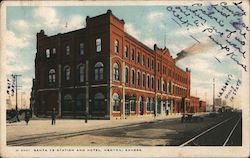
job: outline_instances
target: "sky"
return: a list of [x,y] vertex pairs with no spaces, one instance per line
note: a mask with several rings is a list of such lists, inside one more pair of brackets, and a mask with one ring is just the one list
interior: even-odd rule
[[[84,28],[86,23],[85,21],[86,15],[91,17],[106,13],[108,9],[111,9],[113,14],[119,18],[125,20],[125,31],[139,40],[149,47],[153,49],[153,45],[156,43],[158,47],[164,48],[166,45],[174,59],[181,50],[190,51],[188,56],[176,62],[179,67],[183,69],[187,67],[191,69],[191,95],[197,96],[211,104],[213,96],[213,77],[215,80],[215,91],[217,95],[227,79],[229,74],[233,75],[232,85],[235,85],[237,79],[242,79],[242,75],[245,75],[241,67],[229,58],[225,56],[225,50],[221,50],[219,46],[213,43],[208,37],[210,35],[215,35],[215,33],[209,33],[209,31],[201,32],[205,29],[218,24],[209,18],[203,27],[191,27],[187,28],[178,24],[178,18],[175,17],[172,12],[166,9],[169,5],[164,5],[159,5],[115,6],[39,6],[6,6],[6,26],[4,48],[3,46],[6,59],[6,77],[10,78],[10,74],[21,74],[19,81],[21,87],[19,91],[27,98],[26,104],[29,104],[29,97],[32,86],[32,78],[34,78],[34,64],[36,49],[36,33],[43,29],[48,36],[66,32],[82,28]],[[234,100],[234,103],[228,100],[228,104],[239,104],[239,98],[242,88],[240,87]],[[236,18],[230,16],[225,23],[224,29],[233,27],[228,23]],[[216,12],[217,16],[222,17],[212,8],[208,6],[212,4],[205,4],[203,9]],[[192,20],[191,17],[186,19]],[[234,6],[233,9],[238,10]],[[238,20],[242,20],[240,17]],[[201,42],[199,44],[197,40]]]

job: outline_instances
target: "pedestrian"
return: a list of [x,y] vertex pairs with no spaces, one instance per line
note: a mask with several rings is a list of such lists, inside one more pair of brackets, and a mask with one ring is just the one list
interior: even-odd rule
[[29,111],[25,110],[25,121],[27,126],[28,124],[28,123],[30,119],[30,115]]
[[88,121],[88,112],[83,113],[85,114],[85,123],[89,122]]
[[52,120],[52,125],[55,125],[56,121],[56,113],[55,108],[53,108],[51,116]]
[[154,118],[156,118],[156,110],[154,108]]

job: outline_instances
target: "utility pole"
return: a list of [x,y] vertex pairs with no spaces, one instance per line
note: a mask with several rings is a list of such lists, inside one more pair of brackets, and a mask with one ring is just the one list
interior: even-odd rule
[[12,76],[15,80],[15,84],[16,88],[15,86],[16,90],[16,117],[17,121],[19,121],[18,114],[18,82],[17,81],[18,77],[19,77],[22,75],[12,74]]
[[213,77],[213,112],[215,112],[215,79]]

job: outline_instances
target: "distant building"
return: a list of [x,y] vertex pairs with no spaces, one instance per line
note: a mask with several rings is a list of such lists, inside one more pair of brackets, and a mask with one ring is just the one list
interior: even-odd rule
[[215,98],[215,101],[214,102],[215,106],[222,106],[222,99],[220,98]]
[[92,18],[86,17],[86,28],[81,29],[66,33],[52,36],[47,36],[43,30],[37,33],[37,50],[35,62],[35,82],[33,91],[35,92],[32,99],[35,114],[39,116],[49,116],[53,108],[55,107],[60,117],[83,117],[86,111],[91,118],[104,118],[108,119],[115,118],[121,118],[139,116],[153,116],[154,111],[159,115],[186,112],[188,106],[190,106],[190,71],[187,67],[185,71],[176,66],[175,61],[167,48],[161,49],[155,45],[153,50],[148,47],[124,31],[124,21],[116,18],[109,9],[107,13]]

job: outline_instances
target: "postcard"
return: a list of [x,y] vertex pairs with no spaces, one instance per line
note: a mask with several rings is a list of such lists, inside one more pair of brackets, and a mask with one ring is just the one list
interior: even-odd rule
[[249,157],[249,56],[249,1],[245,0],[203,1],[174,1],[20,1],[1,1],[1,53],[0,60],[1,76],[1,116],[1,157],[140,157]]

